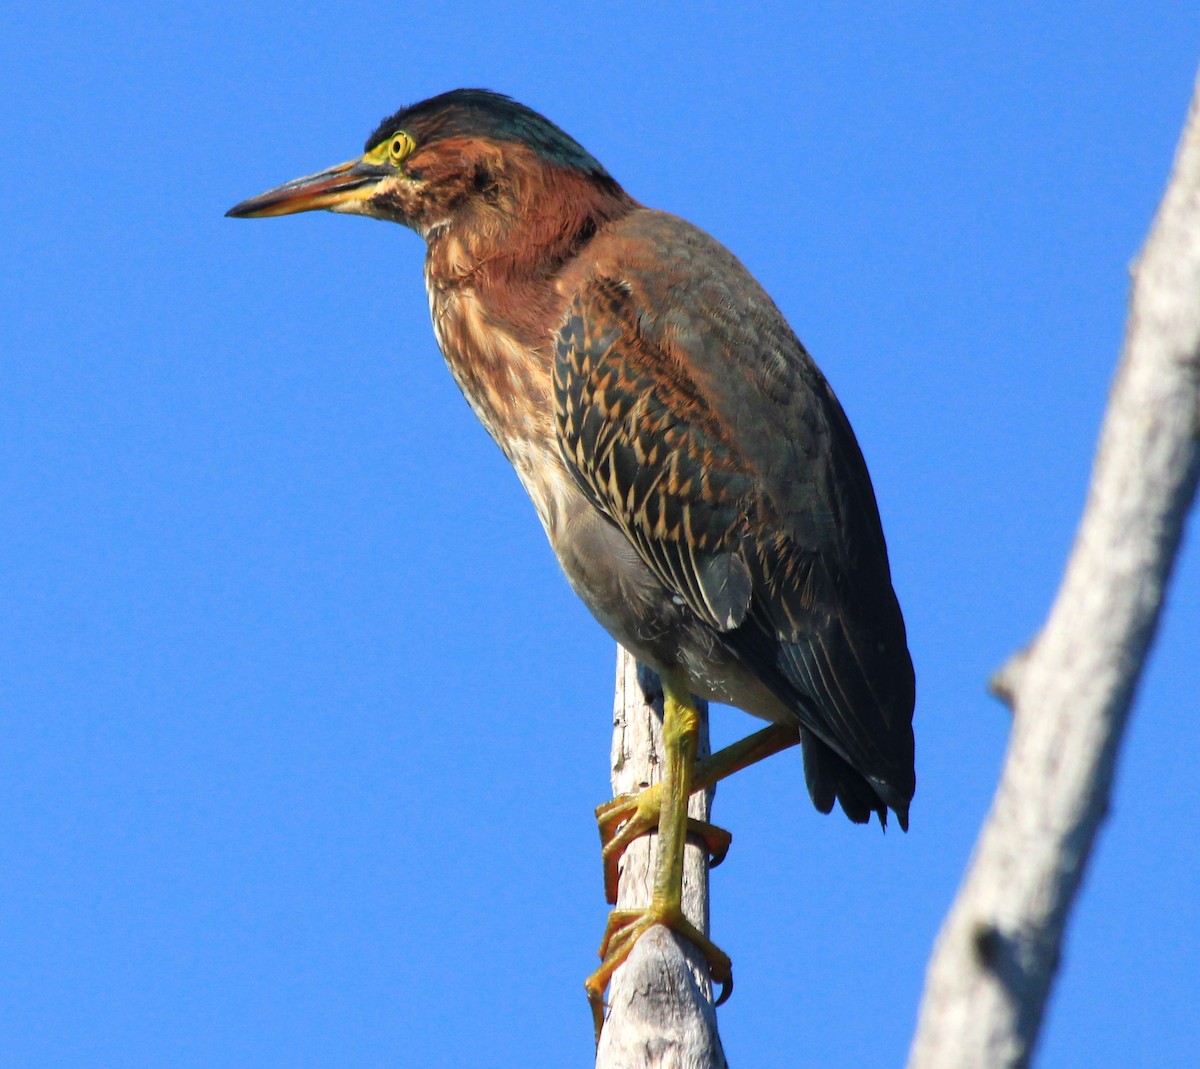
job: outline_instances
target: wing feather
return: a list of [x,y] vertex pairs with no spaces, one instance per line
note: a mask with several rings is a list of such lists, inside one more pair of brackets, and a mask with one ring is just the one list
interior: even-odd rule
[[868,473],[849,423],[831,390],[780,314],[736,260],[709,238],[689,232],[693,263],[663,301],[652,280],[632,271],[620,278],[594,276],[576,293],[555,340],[554,389],[556,428],[563,457],[588,498],[622,530],[653,574],[798,714],[806,739],[806,777],[818,809],[836,795],[855,821],[894,808],[904,827],[915,784],[911,722],[915,688],[902,617],[891,584],[886,548]]

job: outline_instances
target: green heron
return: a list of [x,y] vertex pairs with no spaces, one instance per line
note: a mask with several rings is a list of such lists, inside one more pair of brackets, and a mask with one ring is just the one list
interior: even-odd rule
[[[800,742],[807,787],[816,809],[828,814],[837,800],[852,822],[886,821],[889,808],[905,829],[914,788],[914,676],[872,485],[853,431],[832,390],[769,296],[729,250],[683,219],[643,207],[579,143],[538,113],[500,94],[462,88],[402,109],[375,128],[361,157],[279,187],[231,208],[231,217],[264,217],[321,209],[402,223],[426,239],[425,279],[435,335],[450,370],[476,414],[517,471],[571,585],[612,637],[661,675],[664,688],[664,772],[661,785],[599,807],[607,899],[615,901],[619,857],[631,840],[656,828],[661,841],[652,904],[643,911],[612,911],[601,950],[602,965],[585,983],[600,1028],[604,988],[641,934],[659,922],[700,947],[727,996],[732,979],[729,960],[680,910],[684,837],[698,834],[716,863],[728,844],[728,833],[687,818],[688,795],[771,753]],[[694,695],[737,706],[773,725],[704,761],[696,761],[698,718]]]

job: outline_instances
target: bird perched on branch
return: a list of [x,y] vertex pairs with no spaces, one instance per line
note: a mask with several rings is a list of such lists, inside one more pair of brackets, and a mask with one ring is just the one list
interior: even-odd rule
[[[601,950],[603,965],[586,983],[599,1029],[604,986],[642,933],[661,922],[698,944],[721,983],[732,983],[729,959],[684,917],[680,906],[684,836],[695,832],[718,857],[728,843],[728,833],[687,819],[688,794],[797,741],[812,802],[824,814],[837,802],[856,824],[893,812],[905,829],[915,785],[913,732],[914,677],[872,486],[855,436],[829,385],[766,292],[729,251],[694,225],[638,204],[583,147],[540,114],[504,96],[481,90],[455,90],[402,109],[375,128],[361,157],[279,187],[231,208],[231,217],[260,217],[323,209],[401,223],[426,240],[425,280],[437,342],[469,404],[514,466],[573,588],[614,638],[661,675],[665,690],[663,782],[641,794],[600,807],[607,894],[615,902],[617,861],[634,836],[659,830],[659,867],[649,910],[613,912]],[[696,762],[698,716],[693,695],[740,707],[774,725],[703,762]]]

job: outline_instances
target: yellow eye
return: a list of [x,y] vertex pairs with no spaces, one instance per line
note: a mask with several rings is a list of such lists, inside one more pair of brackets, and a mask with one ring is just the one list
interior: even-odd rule
[[399,164],[415,149],[415,142],[412,137],[403,131],[398,131],[393,135],[388,144],[388,155],[393,163]]

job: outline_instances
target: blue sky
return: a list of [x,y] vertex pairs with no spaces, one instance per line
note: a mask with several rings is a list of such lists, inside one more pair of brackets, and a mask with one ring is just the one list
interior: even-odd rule
[[[862,829],[811,810],[797,754],[785,754],[721,787],[715,815],[736,840],[713,882],[714,937],[734,958],[738,990],[720,1013],[724,1042],[735,1065],[898,1066],[907,1052],[929,948],[958,882],[1002,760],[1007,713],[985,694],[985,678],[1040,625],[1071,542],[1122,330],[1129,266],[1162,190],[1200,54],[1200,17],[1189,3],[993,5],[769,5],[731,15],[726,5],[311,5],[37,6],[18,0],[0,14],[4,360],[0,361],[0,1043],[5,1067],[587,1066],[591,1027],[581,989],[606,917],[591,808],[606,795],[613,645],[567,589],[516,479],[459,396],[434,346],[421,279],[422,243],[402,228],[324,214],[245,224],[221,216],[237,200],[353,155],[383,114],[458,84],[494,87],[540,109],[579,139],[641,201],[688,217],[728,244],[764,282],[836,387],[871,464],[918,673],[918,791],[908,836]],[[1116,798],[1072,926],[1040,1053],[1045,1067],[1180,1065],[1194,1060],[1200,987],[1200,852],[1194,832],[1200,553],[1187,544],[1119,768]],[[745,714],[717,710],[718,743],[757,727]]]

